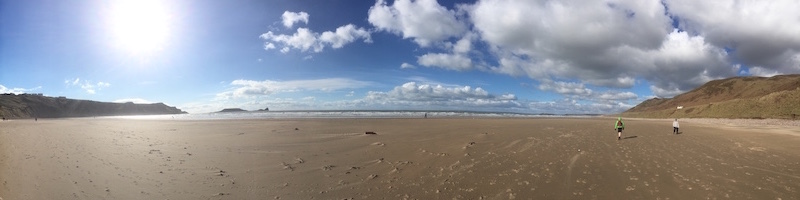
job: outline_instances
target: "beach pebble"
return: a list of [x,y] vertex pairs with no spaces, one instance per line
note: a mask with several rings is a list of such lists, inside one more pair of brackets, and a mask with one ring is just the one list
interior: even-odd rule
[[378,134],[376,132],[368,131],[364,134],[373,135]]

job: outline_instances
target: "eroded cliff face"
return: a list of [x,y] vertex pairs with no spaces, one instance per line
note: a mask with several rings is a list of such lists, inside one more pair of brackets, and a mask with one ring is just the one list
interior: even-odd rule
[[31,94],[22,94],[18,95],[10,94],[0,94],[0,116],[8,119],[19,118],[49,118],[72,117],[108,116],[131,115],[145,115],[168,114],[180,114],[185,112],[175,107],[168,106],[162,103],[147,104],[119,103],[101,102],[86,100],[78,100],[61,97],[49,97],[41,95]]

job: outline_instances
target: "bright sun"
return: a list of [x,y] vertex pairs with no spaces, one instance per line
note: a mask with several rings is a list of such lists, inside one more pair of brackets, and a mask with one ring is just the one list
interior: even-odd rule
[[108,24],[111,34],[113,34],[114,45],[128,53],[136,55],[151,54],[155,53],[163,49],[166,44],[170,31],[170,16],[161,1],[155,0],[121,0],[109,2],[110,6],[107,13]]

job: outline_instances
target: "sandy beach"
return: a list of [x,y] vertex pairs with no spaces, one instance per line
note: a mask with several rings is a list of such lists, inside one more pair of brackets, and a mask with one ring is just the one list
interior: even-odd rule
[[800,199],[800,126],[747,127],[696,121],[681,121],[681,134],[672,134],[671,120],[626,120],[625,139],[617,141],[612,118],[538,119],[299,119],[182,121],[176,120],[60,119],[0,121],[0,198],[4,200],[29,199],[784,199]]

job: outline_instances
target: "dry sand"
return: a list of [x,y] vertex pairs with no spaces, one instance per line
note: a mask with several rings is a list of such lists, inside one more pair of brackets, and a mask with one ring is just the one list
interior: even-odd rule
[[[613,126],[614,120],[607,118],[582,119],[336,119],[161,121],[106,119],[81,119],[9,121],[0,122],[0,198],[7,200],[18,199],[785,199],[799,199],[800,193],[800,136],[755,128],[745,129],[689,122],[682,122],[682,134],[672,135],[671,120],[627,120],[624,140],[618,141]],[[786,127],[779,131],[799,133],[799,127]],[[372,130],[376,135],[365,135]]]

